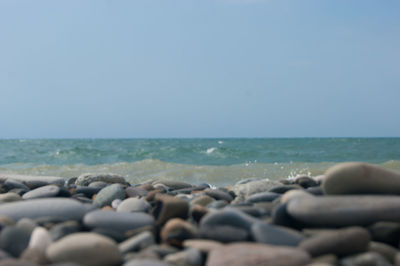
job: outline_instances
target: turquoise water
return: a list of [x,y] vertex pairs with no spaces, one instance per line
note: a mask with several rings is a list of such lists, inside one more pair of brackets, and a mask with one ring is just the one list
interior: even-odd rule
[[243,178],[253,177],[277,179],[291,177],[302,173],[314,175],[322,174],[326,169],[337,162],[352,161],[362,161],[377,164],[400,172],[400,138],[300,138],[294,139],[285,139],[84,139],[0,140],[0,172],[21,174],[52,175],[68,177],[74,176],[87,172],[113,172],[123,175],[131,180],[144,180],[154,178],[170,178],[195,182],[207,181],[219,184],[231,183]]

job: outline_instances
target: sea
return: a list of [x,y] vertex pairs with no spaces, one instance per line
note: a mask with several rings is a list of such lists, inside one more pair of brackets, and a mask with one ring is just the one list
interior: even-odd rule
[[138,183],[150,180],[163,178],[184,181],[194,184],[206,182],[216,186],[232,185],[242,179],[253,178],[267,179],[274,180],[291,178],[303,174],[314,176],[321,175],[330,167],[341,162],[360,161],[378,165],[385,168],[400,172],[400,138],[238,138],[197,138],[195,139],[6,139],[0,140],[0,173],[6,173],[30,175],[60,176],[66,178],[75,177],[85,173],[115,173],[123,176],[132,183]]

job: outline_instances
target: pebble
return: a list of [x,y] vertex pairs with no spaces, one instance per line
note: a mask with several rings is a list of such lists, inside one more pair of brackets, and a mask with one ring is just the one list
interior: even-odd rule
[[223,200],[229,202],[230,202],[234,199],[233,198],[230,194],[219,189],[208,189],[210,188],[204,190],[204,192],[205,194],[215,199],[216,200]]
[[55,241],[56,241],[64,237],[65,236],[70,234],[79,232],[80,228],[80,226],[78,222],[76,221],[67,221],[65,222],[59,223],[51,228],[49,232],[52,240]]
[[6,193],[0,194],[0,205],[4,203],[6,203],[18,201],[22,200],[22,198],[19,194],[12,192],[8,192]]
[[75,182],[76,185],[84,186],[88,186],[91,183],[97,181],[102,181],[106,183],[115,183],[126,184],[126,182],[125,178],[119,175],[110,173],[106,174],[95,174],[87,173],[79,176]]
[[162,179],[164,180],[158,180],[152,183],[153,187],[154,186],[158,184],[161,184],[168,187],[169,188],[173,190],[188,188],[192,187],[192,185],[188,183],[172,180]]
[[127,187],[125,190],[125,191],[129,198],[130,197],[145,197],[147,195],[148,191],[143,188],[137,187]]
[[327,170],[322,185],[323,190],[327,194],[400,194],[400,174],[374,165],[363,163],[350,162],[338,164]]
[[286,203],[290,201],[291,199],[301,197],[312,197],[312,195],[304,190],[291,190],[286,192],[285,192],[280,199],[280,203]]
[[281,195],[281,194],[267,191],[267,192],[256,193],[252,195],[247,198],[247,201],[252,203],[261,202],[270,202],[280,197]]
[[147,231],[140,233],[122,242],[118,245],[119,251],[123,254],[134,251],[138,251],[145,248],[155,244],[154,235],[151,233]]
[[54,185],[48,185],[46,186],[40,187],[32,190],[24,194],[22,197],[25,200],[39,198],[44,198],[55,197],[60,193],[60,189],[58,186]]
[[171,265],[186,266],[199,266],[203,264],[203,258],[201,252],[195,249],[185,249],[185,250],[168,255],[164,258],[164,261],[173,264]]
[[31,234],[23,230],[12,226],[3,229],[0,234],[0,249],[1,249],[5,251],[11,255],[15,257],[19,257],[22,252],[26,249],[29,243],[30,235]]
[[273,245],[292,246],[297,246],[301,241],[306,238],[299,232],[284,227],[280,227],[259,222],[252,225],[251,230],[252,236],[255,241],[260,243]]
[[119,206],[117,207],[117,211],[120,212],[149,212],[151,205],[143,198],[128,198],[124,200],[123,200]]
[[53,242],[49,233],[45,228],[41,227],[36,227],[33,231],[31,235],[30,240],[28,246],[28,248],[38,250],[36,251],[42,252],[44,253],[48,247]]
[[65,183],[65,179],[61,177],[45,176],[20,175],[10,174],[0,174],[0,182],[3,181],[7,179],[12,179],[21,182],[31,189],[41,186],[46,185],[53,184],[61,186]]
[[75,190],[75,193],[81,193],[85,195],[87,197],[92,198],[92,196],[98,193],[102,188],[96,187],[81,186],[77,186]]
[[360,225],[369,225],[379,221],[385,221],[400,222],[400,196],[352,196],[335,196],[313,197],[309,198],[305,197],[297,198],[288,202],[287,211],[295,220],[302,222],[310,226],[323,226],[330,227]]
[[206,254],[210,252],[210,251],[223,245],[222,243],[217,241],[204,239],[188,239],[183,242],[183,247],[186,248],[193,248],[198,250]]
[[319,233],[306,239],[300,243],[299,247],[303,249],[308,252],[311,256],[315,257],[327,254],[334,254],[338,256],[345,256],[363,252],[367,250],[370,240],[370,236],[367,230],[361,227],[350,227],[348,228],[328,231]]
[[368,265],[375,266],[392,266],[392,264],[386,260],[383,256],[375,252],[365,252],[367,253],[358,254],[350,257],[344,258],[341,262],[340,266],[370,266]]
[[0,205],[0,216],[6,216],[10,218],[15,221],[24,218],[28,218],[33,219],[43,217],[56,217],[60,220],[80,220],[85,214],[88,211],[89,207],[82,204],[76,201],[71,199],[61,198],[48,198],[44,199],[37,199],[7,203]]
[[304,188],[314,187],[318,185],[318,182],[313,179],[312,177],[304,175],[300,175],[295,178],[294,183],[299,185]]
[[133,259],[135,260],[131,260],[124,264],[122,265],[125,266],[172,266],[171,264],[154,259]]
[[36,263],[24,260],[14,259],[5,259],[0,261],[0,266],[37,266],[37,264]]
[[16,227],[22,230],[23,230],[28,233],[31,234],[36,227],[37,227],[37,223],[31,219],[27,218],[22,218],[24,219],[20,219],[16,224]]
[[230,207],[231,208],[226,208],[220,211],[210,212],[203,217],[200,222],[200,228],[205,227],[210,227],[215,226],[226,225],[243,229],[250,232],[251,225],[259,220],[238,210],[234,208]]
[[111,205],[112,201],[116,199],[120,199],[121,200],[125,199],[125,191],[123,187],[119,184],[112,184],[100,190],[93,202],[93,204],[99,207],[102,207]]
[[302,187],[296,184],[293,184],[289,185],[281,185],[274,187],[268,191],[271,192],[282,194],[286,192],[291,190],[295,190],[302,189]]
[[16,189],[21,189],[27,191],[29,191],[29,187],[24,184],[20,181],[11,179],[6,179],[2,186],[9,191],[9,190]]
[[185,219],[188,217],[189,209],[189,204],[185,200],[177,198],[163,194],[159,193],[155,195],[155,206],[152,213],[156,219],[156,225],[160,226],[164,225],[169,219],[174,218],[180,218]]
[[369,243],[368,250],[369,251],[370,251],[378,253],[391,263],[394,264],[396,256],[399,251],[395,248],[389,245],[383,243],[372,241]]
[[180,247],[182,246],[182,242],[187,239],[195,238],[199,235],[197,228],[191,224],[179,218],[173,218],[168,221],[163,227],[160,233],[161,241],[170,245]]
[[111,239],[104,236],[93,233],[76,233],[65,237],[58,241],[50,245],[46,251],[46,255],[49,260],[54,263],[69,262],[76,262],[74,263],[90,266],[97,266],[95,265],[103,266],[118,265],[122,259],[121,255],[116,243]]
[[307,265],[311,261],[310,256],[306,252],[296,248],[282,247],[251,243],[236,243],[223,246],[215,249],[210,252],[208,256],[206,266],[224,266],[228,265],[233,266],[252,265],[256,266],[267,265],[274,265],[297,266]]
[[368,228],[373,240],[381,242],[386,243],[393,246],[398,246],[400,243],[400,223],[394,222],[378,222],[368,227]]
[[97,228],[108,229],[113,231],[122,232],[135,229],[146,226],[154,226],[154,219],[151,215],[143,213],[137,212],[133,213],[108,211],[100,210],[96,210],[85,215],[83,221],[85,226],[92,228]]
[[278,181],[266,180],[255,180],[257,181],[252,181],[242,184],[237,184],[233,186],[231,190],[235,193],[236,197],[235,201],[233,202],[238,202],[243,201],[251,195],[256,193],[269,191],[272,188],[280,184]]
[[215,199],[211,197],[206,195],[202,195],[202,196],[197,197],[190,201],[190,204],[193,205],[200,205],[205,207],[206,206],[215,201]]
[[224,243],[236,242],[245,241],[249,241],[250,239],[250,235],[248,231],[244,229],[232,226],[226,225],[217,225],[208,227],[206,226],[200,227],[200,237],[202,238],[209,239]]
[[[109,185],[109,183],[102,181],[93,181],[95,182],[91,182],[88,186],[88,187],[93,188],[101,189]],[[121,182],[116,182],[119,183]]]

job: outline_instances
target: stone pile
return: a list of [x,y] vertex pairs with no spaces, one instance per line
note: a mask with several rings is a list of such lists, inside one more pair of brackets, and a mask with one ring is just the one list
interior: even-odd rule
[[274,181],[254,179],[243,180],[232,186],[213,188],[207,184],[194,185],[179,181],[167,180],[154,180],[139,184],[131,184],[122,177],[114,174],[85,174],[78,177],[65,180],[55,177],[42,177],[0,175],[0,266],[22,266],[55,265],[63,266],[94,265],[98,266],[199,265],[215,266],[230,265],[330,266],[337,265],[373,266],[400,265],[400,174],[364,163],[343,163],[335,166],[319,177],[299,176],[293,180]]

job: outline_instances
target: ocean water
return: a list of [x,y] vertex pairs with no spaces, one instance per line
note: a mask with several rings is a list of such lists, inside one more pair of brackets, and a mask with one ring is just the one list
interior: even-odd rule
[[361,161],[375,164],[400,172],[400,138],[318,138],[224,139],[219,139],[36,139],[22,139],[0,140],[0,173],[6,173],[70,177],[77,176],[83,173],[114,173],[122,175],[132,182],[138,182],[158,178],[167,178],[186,181],[193,183],[208,182],[215,185],[223,185],[232,184],[244,178],[263,178],[276,179],[291,178],[299,174],[308,174],[314,176],[322,174],[331,166],[339,162],[354,161]]

